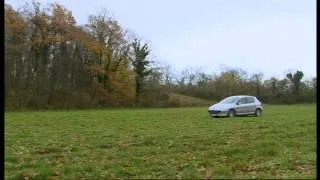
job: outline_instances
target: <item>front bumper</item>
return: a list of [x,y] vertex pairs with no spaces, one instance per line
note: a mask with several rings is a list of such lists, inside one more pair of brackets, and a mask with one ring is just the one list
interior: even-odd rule
[[228,111],[220,111],[212,110],[208,110],[209,115],[213,117],[218,117],[227,116],[228,115]]

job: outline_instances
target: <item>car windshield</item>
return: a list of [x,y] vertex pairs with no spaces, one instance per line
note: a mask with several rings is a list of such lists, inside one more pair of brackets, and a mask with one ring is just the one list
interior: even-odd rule
[[229,104],[234,102],[240,98],[238,97],[233,96],[231,97],[226,98],[219,102],[219,104]]

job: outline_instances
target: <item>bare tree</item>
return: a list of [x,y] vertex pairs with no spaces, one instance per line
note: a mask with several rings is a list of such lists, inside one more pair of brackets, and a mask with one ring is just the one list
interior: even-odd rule
[[259,99],[261,96],[261,88],[263,81],[262,83],[263,79],[263,73],[256,73],[251,76],[251,80],[254,84],[256,89],[256,95]]

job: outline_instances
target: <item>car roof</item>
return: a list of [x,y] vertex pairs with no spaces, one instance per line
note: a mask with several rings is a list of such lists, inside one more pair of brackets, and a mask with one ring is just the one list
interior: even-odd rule
[[235,95],[230,97],[240,97],[238,98],[245,97],[251,97],[255,98],[255,96],[245,95]]

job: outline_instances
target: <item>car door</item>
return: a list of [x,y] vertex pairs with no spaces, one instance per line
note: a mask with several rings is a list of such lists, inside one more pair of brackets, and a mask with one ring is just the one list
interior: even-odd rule
[[246,107],[246,98],[242,97],[244,98],[240,98],[236,103],[236,107],[235,108],[236,114],[245,114],[247,112]]
[[248,114],[252,114],[254,113],[256,109],[256,105],[255,102],[254,97],[247,97],[246,100],[247,104],[246,105],[246,113]]

